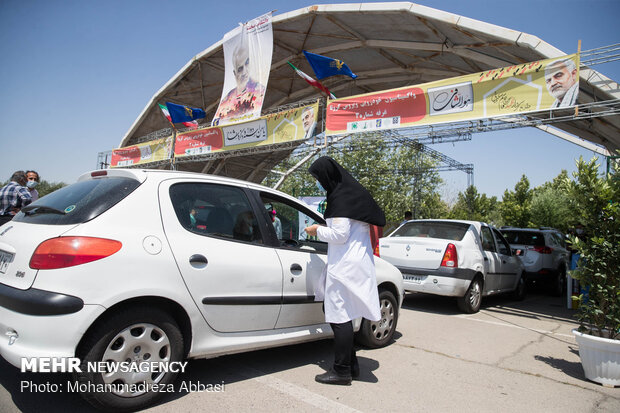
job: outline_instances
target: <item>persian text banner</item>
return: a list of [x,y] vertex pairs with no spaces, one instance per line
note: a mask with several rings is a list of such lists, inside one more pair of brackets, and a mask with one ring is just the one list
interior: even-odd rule
[[326,135],[332,135],[398,128],[500,116],[575,105],[579,89],[579,56],[575,54],[567,56],[533,62],[412,86],[354,96],[328,101],[326,117]]
[[144,164],[169,159],[171,154],[172,135],[169,137],[155,140],[127,147],[115,149],[112,152],[110,167],[125,167],[135,165]]
[[263,116],[256,120],[231,125],[210,127],[181,133],[177,135],[174,151],[175,157],[182,157],[206,154],[214,152],[268,145],[310,138],[313,134],[318,116],[318,100],[315,104]]

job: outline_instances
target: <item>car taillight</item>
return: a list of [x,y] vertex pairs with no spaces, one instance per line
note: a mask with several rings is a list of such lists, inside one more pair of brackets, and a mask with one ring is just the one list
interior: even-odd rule
[[75,236],[61,237],[46,240],[37,247],[31,258],[29,266],[33,269],[56,269],[74,266],[94,261],[107,257],[119,251],[122,246],[121,242],[109,239]]
[[378,242],[374,250],[374,255],[378,257],[380,257],[380,253],[379,244]]
[[551,247],[545,246],[534,246],[533,249],[535,251],[542,254],[551,254],[553,250]]
[[458,262],[457,251],[455,245],[451,243],[449,243],[444,254],[441,264],[441,266],[445,267],[458,268]]

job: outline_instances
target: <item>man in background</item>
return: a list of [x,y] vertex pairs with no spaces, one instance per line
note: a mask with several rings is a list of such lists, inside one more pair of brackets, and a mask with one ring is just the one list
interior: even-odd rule
[[28,205],[33,201],[31,195],[26,185],[28,181],[25,171],[16,171],[12,176],[9,183],[0,189],[0,226],[11,220],[22,208]]

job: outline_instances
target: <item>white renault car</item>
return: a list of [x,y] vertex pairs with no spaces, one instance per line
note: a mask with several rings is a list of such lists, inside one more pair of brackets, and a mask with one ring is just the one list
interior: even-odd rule
[[521,260],[513,254],[509,245],[497,229],[483,222],[454,220],[413,220],[403,224],[387,237],[380,239],[379,246],[380,256],[393,264],[402,272],[406,291],[418,292],[456,297],[459,308],[466,313],[474,313],[479,310],[482,297],[498,293],[513,292],[517,299],[522,300],[526,295],[525,271]]
[[[175,371],[136,372],[131,369],[92,371],[87,362],[169,363],[323,339],[333,335],[325,321],[321,302],[314,302],[314,285],[326,262],[327,243],[306,238],[303,228],[315,222],[324,223],[322,217],[297,200],[285,194],[257,184],[215,176],[159,170],[100,170],[82,175],[77,182],[48,195],[21,210],[12,221],[0,227],[0,356],[19,368],[23,360],[45,357],[79,358],[82,372],[75,372],[75,381],[99,385],[82,394],[96,407],[114,410],[136,409],[151,404],[164,393],[143,390],[173,383]],[[373,348],[388,345],[395,331],[403,293],[402,275],[394,266],[380,259],[375,261],[382,316],[381,321],[355,320],[358,341]],[[273,230],[276,217],[282,230]]]

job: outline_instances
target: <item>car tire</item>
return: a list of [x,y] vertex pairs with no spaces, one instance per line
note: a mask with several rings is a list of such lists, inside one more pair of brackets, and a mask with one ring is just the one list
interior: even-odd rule
[[457,298],[457,304],[460,310],[466,313],[470,314],[478,312],[481,304],[482,294],[482,283],[480,278],[475,278],[471,283],[464,296]]
[[81,358],[80,373],[74,373],[74,379],[81,385],[86,385],[92,390],[80,393],[91,405],[101,410],[109,410],[118,412],[133,411],[151,405],[165,395],[166,391],[138,391],[133,394],[127,394],[122,391],[96,391],[107,383],[138,385],[142,383],[157,383],[159,389],[167,388],[174,383],[177,373],[172,371],[148,373],[123,373],[119,371],[106,377],[104,372],[89,371],[88,362],[124,361],[179,362],[183,360],[184,352],[183,337],[175,320],[167,313],[157,308],[131,307],[112,314],[93,328],[81,346],[82,352],[77,356]]
[[524,300],[527,294],[527,283],[523,274],[520,275],[515,291],[514,289],[513,295],[514,299],[520,301]]
[[553,280],[550,291],[553,296],[557,297],[561,296],[565,290],[566,280],[566,269],[562,266],[557,272],[556,276]]
[[393,293],[382,289],[379,293],[379,298],[381,317],[380,321],[371,321],[366,319],[362,319],[361,327],[359,331],[356,335],[356,341],[363,346],[371,348],[378,348],[383,347],[390,343],[396,329],[398,317],[398,303]]

